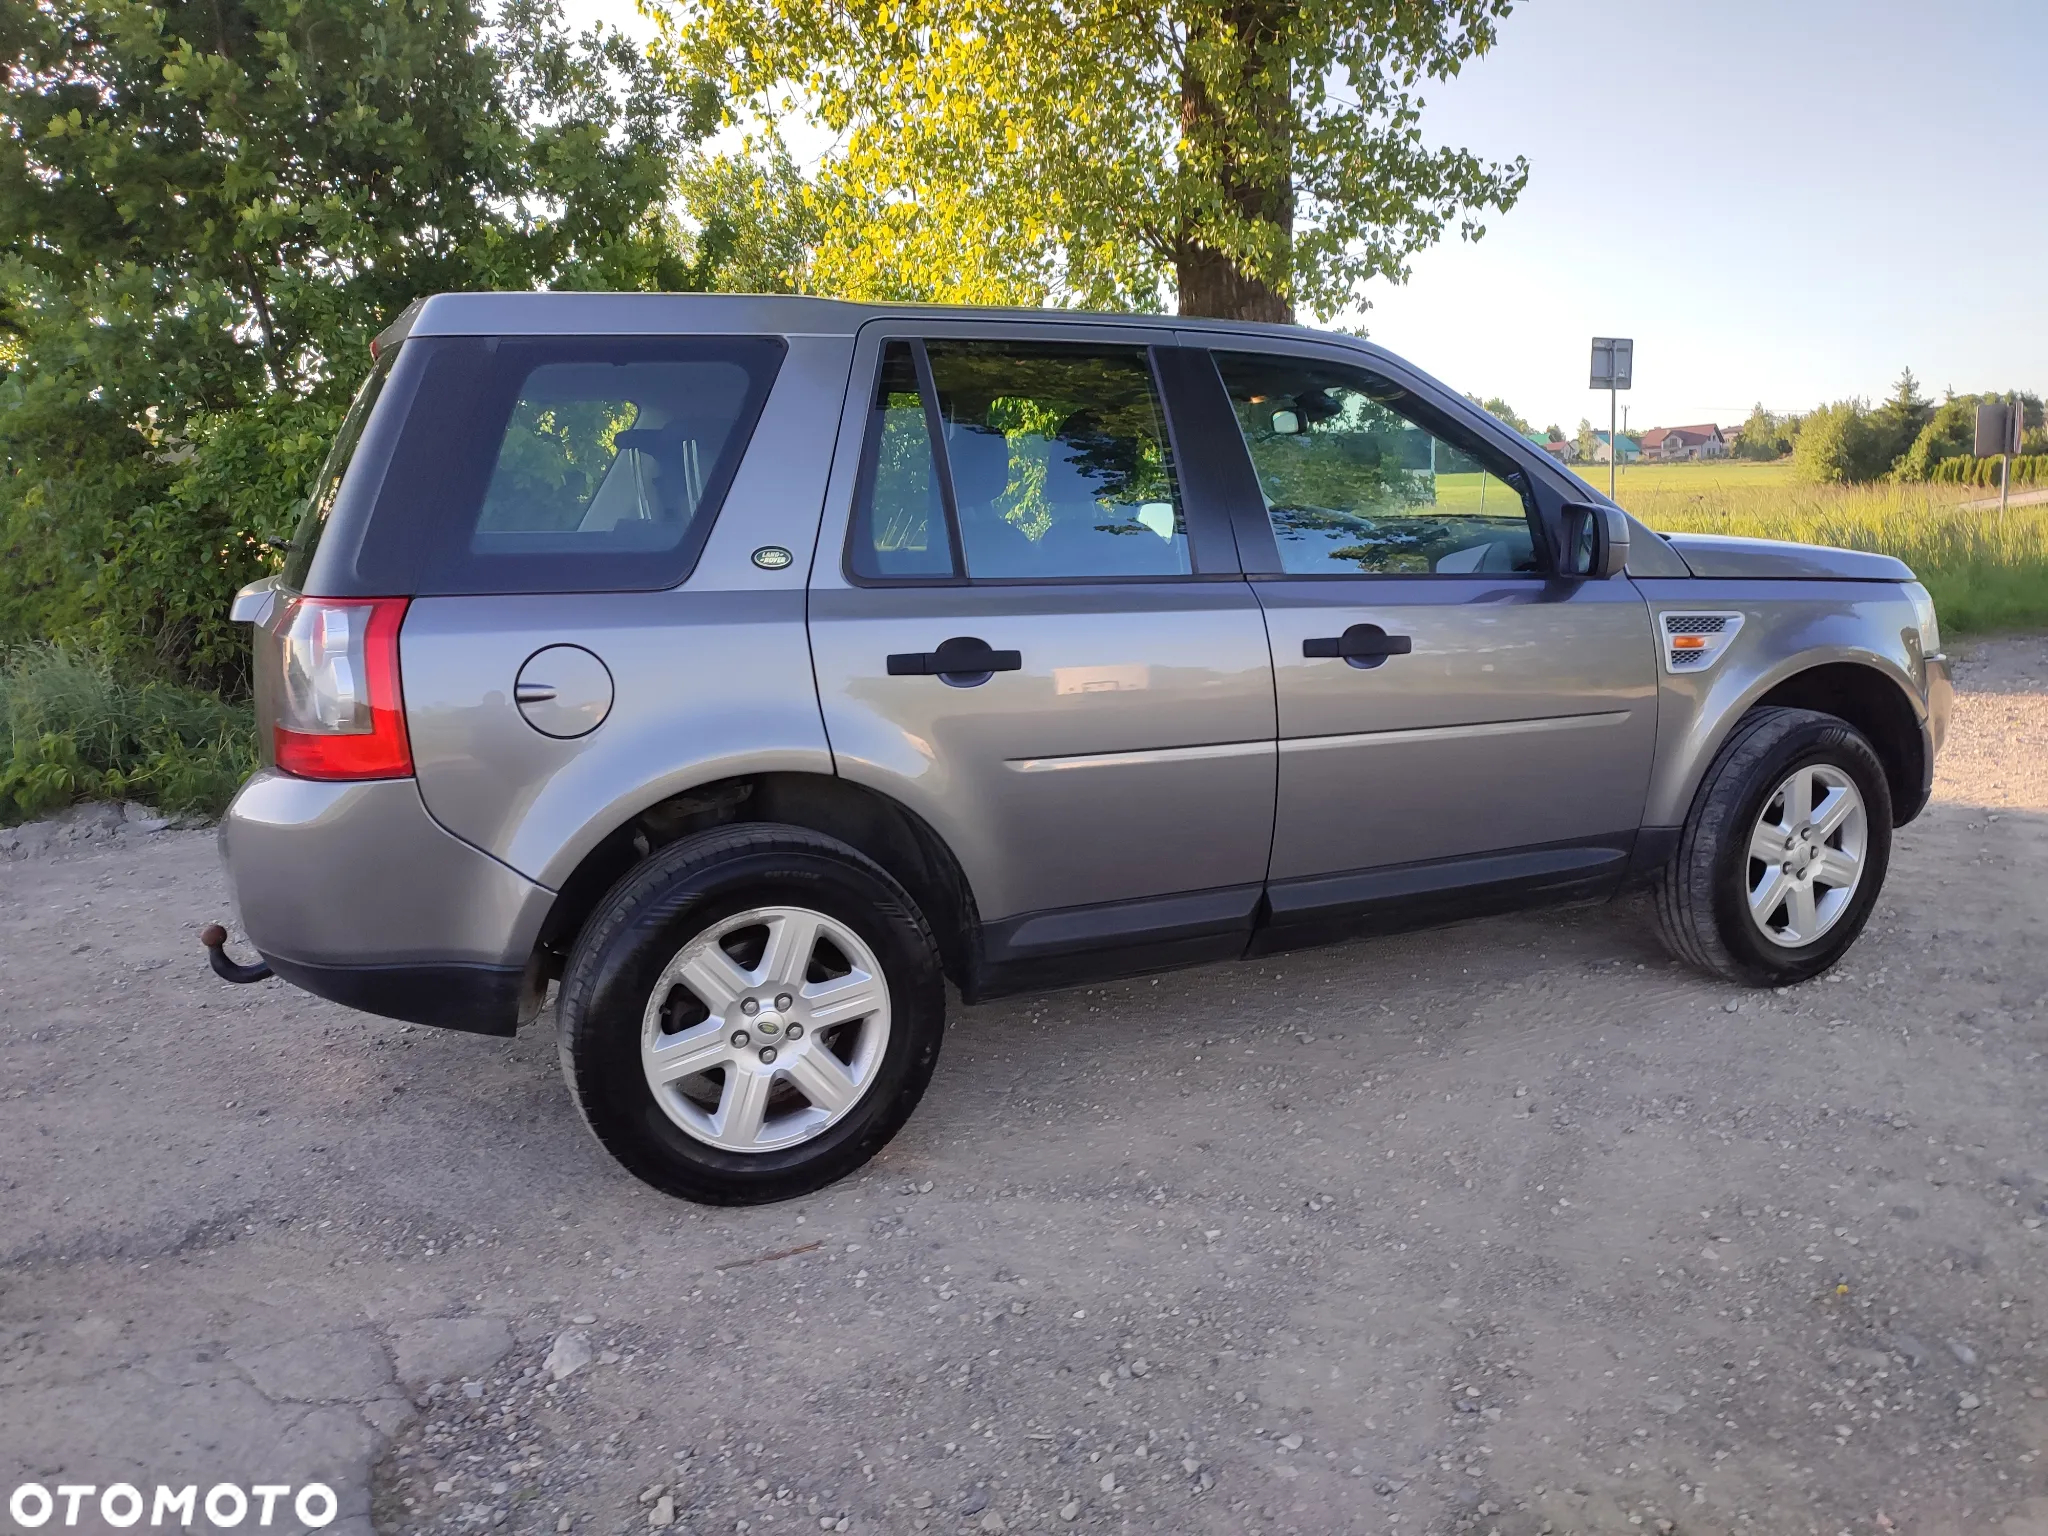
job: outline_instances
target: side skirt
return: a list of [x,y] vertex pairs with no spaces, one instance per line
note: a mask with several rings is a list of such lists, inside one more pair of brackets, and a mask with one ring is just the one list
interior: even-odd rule
[[1588,840],[1274,882],[1267,887],[1266,917],[1255,933],[1248,954],[1267,954],[1365,935],[1399,932],[1541,906],[1601,900],[1613,894],[1628,871],[1636,834],[1631,831]]
[[1160,897],[1024,914],[985,925],[978,934],[963,999],[972,1003],[1007,995],[1164,971],[1555,904],[1606,899],[1629,877],[1654,868],[1669,847],[1638,848],[1638,834],[1632,830],[1583,841]]

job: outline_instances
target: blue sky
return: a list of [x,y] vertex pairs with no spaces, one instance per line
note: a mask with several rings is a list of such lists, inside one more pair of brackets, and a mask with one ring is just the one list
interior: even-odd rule
[[[1371,283],[1367,311],[1342,317],[1463,391],[1501,396],[1538,426],[1606,420],[1607,398],[1585,389],[1592,334],[1634,337],[1637,387],[1623,398],[1632,428],[1742,419],[1756,400],[1783,411],[1856,395],[1880,397],[1908,364],[1931,393],[2048,386],[2048,0],[1526,0],[1502,23],[1499,47],[1453,79],[1426,87],[1425,136],[1497,159],[1525,154],[1533,167],[1524,197],[1475,244],[1452,241],[1419,254],[1408,284]],[[628,0],[569,0],[570,15],[643,29]]]
[[1634,337],[1637,388],[1622,397],[1634,427],[1740,419],[1759,398],[1775,409],[1802,409],[1824,399],[1883,395],[1906,364],[1930,392],[2048,387],[2048,4],[2041,0],[1747,0],[1528,0],[1504,21],[1496,50],[1425,92],[1424,134],[1490,157],[1528,156],[1533,170],[1523,199],[1474,245],[1453,242],[1420,254],[1406,287],[1374,282],[1363,321],[1373,338],[1462,389],[1502,397],[1537,425],[1606,419],[1607,397],[1584,388],[1592,334]]

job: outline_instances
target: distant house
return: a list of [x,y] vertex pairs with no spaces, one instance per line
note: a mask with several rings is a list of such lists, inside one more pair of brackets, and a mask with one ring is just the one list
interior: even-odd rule
[[1728,451],[1728,442],[1717,425],[1709,423],[1675,428],[1655,428],[1643,434],[1640,443],[1642,455],[1645,459],[1663,461],[1686,461],[1724,457]]
[[[1619,449],[1619,461],[1624,464],[1638,460],[1644,455],[1641,444],[1635,439],[1623,433],[1618,439]],[[1609,440],[1609,434],[1604,431],[1595,431],[1593,463],[1610,463],[1615,455]]]
[[1522,434],[1530,443],[1564,463],[1571,463],[1577,456],[1575,445],[1566,440],[1549,438],[1543,433],[1531,431]]

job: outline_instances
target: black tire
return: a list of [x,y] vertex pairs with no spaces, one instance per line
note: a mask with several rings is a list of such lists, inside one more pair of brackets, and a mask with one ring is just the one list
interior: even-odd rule
[[[890,1140],[918,1104],[935,1067],[944,1031],[945,996],[937,949],[925,920],[903,888],[878,865],[845,843],[801,827],[751,822],[696,834],[665,846],[621,878],[580,932],[565,968],[558,1005],[560,1059],[570,1090],[590,1130],[630,1173],[666,1193],[704,1204],[743,1205],[778,1201],[809,1193],[861,1167]],[[672,956],[714,924],[756,907],[776,905],[814,909],[848,926],[873,952],[889,990],[889,1035],[869,1088],[844,1116],[808,1141],[772,1152],[730,1151],[695,1138],[658,1105],[641,1060],[641,1027],[652,990]]]
[[[1892,800],[1883,767],[1867,739],[1846,721],[1817,711],[1763,707],[1744,716],[1711,763],[1697,791],[1674,854],[1659,876],[1653,894],[1660,936],[1673,956],[1713,975],[1752,986],[1786,985],[1810,979],[1832,967],[1859,935],[1877,901],[1887,872],[1893,826]],[[1791,948],[1763,937],[1749,915],[1750,835],[1780,785],[1797,770],[1810,765],[1827,766],[1849,776],[1863,799],[1866,819],[1864,866],[1847,906],[1829,927],[1810,943]]]

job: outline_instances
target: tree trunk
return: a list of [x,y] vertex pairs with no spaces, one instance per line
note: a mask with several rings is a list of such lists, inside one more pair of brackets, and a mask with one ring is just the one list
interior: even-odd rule
[[[1240,57],[1239,76],[1228,112],[1216,101],[1208,84],[1191,66],[1184,69],[1182,84],[1182,163],[1210,168],[1224,199],[1240,217],[1276,230],[1281,250],[1290,253],[1296,200],[1285,154],[1270,154],[1275,145],[1284,151],[1290,87],[1282,51],[1293,0],[1239,0],[1211,13],[1199,5],[1189,20],[1189,58],[1223,31],[1233,36]],[[1291,324],[1293,306],[1266,276],[1204,242],[1200,229],[1183,226],[1176,244],[1175,263],[1179,310],[1182,315]],[[1263,164],[1247,164],[1238,144],[1231,142],[1231,115],[1256,124],[1256,131],[1270,138]]]
[[1294,318],[1292,306],[1261,279],[1243,272],[1234,261],[1193,241],[1182,246],[1175,262],[1180,315],[1290,324]]

